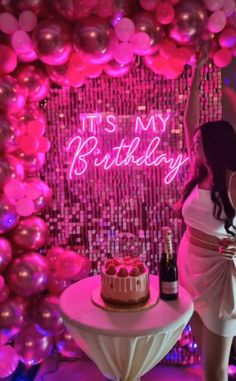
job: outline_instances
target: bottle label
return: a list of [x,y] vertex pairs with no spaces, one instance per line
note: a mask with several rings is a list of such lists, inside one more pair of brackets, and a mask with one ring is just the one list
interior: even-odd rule
[[168,282],[162,281],[161,284],[162,289],[162,293],[167,294],[174,294],[178,293],[178,281]]

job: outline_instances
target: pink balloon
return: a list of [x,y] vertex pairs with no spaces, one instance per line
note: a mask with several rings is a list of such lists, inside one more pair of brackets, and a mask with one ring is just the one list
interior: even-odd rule
[[0,30],[5,33],[7,34],[11,34],[15,32],[18,28],[18,23],[17,19],[10,13],[8,12],[4,12],[0,14]]
[[92,8],[89,4],[93,1],[88,1],[88,4],[87,2],[82,0],[78,1],[74,0],[53,0],[52,3],[53,8],[64,18],[69,21],[75,21],[82,18],[86,17],[91,13],[92,9]]
[[209,11],[213,12],[219,10],[223,7],[224,1],[225,0],[204,0],[205,5]]
[[3,288],[0,291],[0,302],[3,302],[8,299],[10,293],[10,289],[9,289],[8,285],[4,284]]
[[33,61],[37,60],[37,57],[38,58],[36,53],[34,49],[32,47],[32,49],[28,51],[25,53],[17,53],[17,58],[19,62],[29,63]]
[[140,4],[142,7],[144,9],[148,11],[154,11],[156,9],[157,1],[158,0],[140,0]]
[[16,210],[19,215],[25,217],[27,217],[33,214],[35,210],[33,201],[25,197],[16,202]]
[[151,40],[149,35],[145,32],[136,32],[138,33],[134,33],[130,39],[130,43],[131,43],[133,47],[134,53],[141,55],[145,54],[146,51],[150,48],[151,44]]
[[43,136],[41,137],[40,137],[38,141],[39,145],[38,148],[38,152],[43,153],[45,153],[49,151],[51,146],[49,139]]
[[125,75],[129,72],[131,67],[129,64],[125,65],[122,65],[117,62],[113,60],[103,66],[103,69],[106,74],[112,77],[116,78],[121,77]]
[[87,64],[84,71],[85,76],[89,78],[98,78],[102,73],[102,65],[96,64],[98,65],[92,64],[87,63]]
[[24,93],[18,84],[15,78],[11,77],[10,75],[6,75],[0,79],[0,110],[4,112],[15,113],[17,113],[22,110],[25,104],[25,95]]
[[21,110],[21,112],[19,116],[20,122],[22,122],[24,124],[30,122],[34,122],[41,123],[45,126],[47,124],[45,115],[43,111],[39,109],[39,108],[38,104],[34,103],[29,103],[25,109]]
[[232,53],[230,49],[226,48],[220,48],[213,56],[213,60],[215,65],[221,68],[225,67],[229,65],[232,59]]
[[43,181],[37,178],[31,179],[32,178],[25,180],[25,193],[26,197],[32,200],[34,200],[38,198],[42,195],[42,187]]
[[103,18],[110,17],[112,15],[113,7],[113,0],[100,0],[97,5],[96,5],[94,10],[96,14],[100,17],[105,17]]
[[64,330],[64,326],[62,318],[60,313],[59,306],[59,300],[57,296],[53,295],[49,295],[44,297],[38,302],[34,311],[34,318],[36,325],[38,331],[42,334],[47,336],[58,335]]
[[56,339],[56,348],[59,353],[63,356],[69,358],[80,358],[83,356],[83,352],[73,338],[70,333],[66,330],[63,331],[63,332],[56,336],[55,341]]
[[34,154],[34,153],[38,152],[39,144],[39,140],[29,135],[25,135],[20,138],[20,149],[25,153],[28,155]]
[[60,65],[66,62],[71,51],[70,35],[68,25],[60,20],[48,19],[43,20],[39,22],[39,23],[34,30],[33,35],[33,41],[35,50],[38,55],[39,59],[45,63],[51,65]]
[[224,28],[226,24],[226,16],[222,9],[211,14],[208,19],[208,24],[207,24],[209,32],[217,33],[221,32]]
[[159,49],[160,55],[164,58],[169,59],[173,57],[177,54],[177,48],[176,43],[170,40],[165,40],[160,44]]
[[26,296],[30,296],[35,295],[43,291],[47,286],[49,279],[49,267],[47,259],[43,256],[39,254],[34,252],[30,252],[23,256],[15,259],[12,263],[9,274],[9,285],[12,291],[14,291],[17,295]]
[[68,67],[67,76],[68,81],[69,79],[70,86],[76,87],[80,87],[84,85],[85,81],[85,74],[82,72],[78,70],[73,67],[69,68]]
[[1,196],[0,199],[0,234],[3,234],[11,230],[17,225],[18,221],[18,216],[16,212],[15,207],[5,196]]
[[116,46],[114,53],[114,59],[120,64],[126,64],[130,63],[133,59],[134,52],[132,44],[129,42],[122,42]]
[[17,63],[17,58],[15,52],[9,47],[5,45],[1,44],[0,45],[0,74],[6,74],[10,73],[15,70]]
[[219,37],[219,43],[222,48],[232,48],[236,42],[236,30],[232,28],[225,28],[221,33]]
[[71,250],[66,250],[58,257],[56,265],[56,275],[62,278],[67,279],[71,279],[76,276],[80,272],[81,268],[81,264],[80,257],[78,254]]
[[36,153],[33,155],[28,155],[22,151],[18,151],[14,154],[20,159],[20,161],[24,167],[26,174],[30,174],[31,175],[37,173],[43,166],[45,162],[45,154],[41,153]]
[[171,3],[170,5],[168,2],[162,1],[164,2],[157,3],[156,10],[156,15],[157,21],[161,24],[165,24],[163,25],[169,24],[172,22],[175,16],[175,13],[174,8]]
[[[0,275],[0,293],[3,289],[5,284],[5,281],[2,275]],[[0,243],[1,245],[1,240]],[[0,259],[1,261],[1,257]]]
[[35,120],[28,122],[26,126],[27,133],[31,136],[35,138],[39,138],[44,134],[45,130],[45,124],[42,122]]
[[23,129],[21,125],[18,120],[14,116],[1,113],[0,116],[0,152],[12,152],[17,151],[15,150],[19,148],[19,137],[21,137],[23,133]]
[[32,44],[31,40],[29,36],[25,31],[21,30],[16,30],[18,31],[14,32],[11,38],[11,44],[16,53],[24,54],[25,53],[32,50]]
[[10,238],[12,243],[20,250],[36,250],[40,248],[40,247],[44,245],[48,237],[48,230],[47,225],[43,219],[39,217],[34,216],[32,217],[28,217],[20,220],[19,224],[16,227],[10,234]]
[[16,352],[15,348],[9,345],[0,345],[0,360],[1,358],[0,365],[0,378],[4,378],[9,376],[16,370],[19,360],[18,356]]
[[49,267],[50,265],[51,270],[55,271],[56,269],[58,258],[64,254],[67,250],[61,247],[57,246],[48,250],[46,254],[46,257],[49,262]]
[[37,24],[37,17],[35,13],[30,10],[24,10],[19,16],[19,21],[18,19],[20,29],[21,29],[24,31],[29,32],[33,30]]
[[6,300],[5,301],[0,303],[0,327],[2,328],[6,328],[21,327],[26,323],[27,317],[27,312],[28,304],[26,300],[18,296],[14,296],[16,297],[10,297]]
[[35,65],[24,65],[19,68],[15,74],[18,82],[25,91],[26,92],[27,100],[32,101],[39,101],[47,97],[49,90],[49,81],[48,77],[44,71],[40,68]]
[[50,353],[51,355],[52,347],[52,339],[46,336],[42,336],[33,325],[29,325],[24,327],[18,335],[15,340],[15,348],[18,355],[21,361],[25,364],[30,366],[41,363]]
[[21,162],[15,157],[11,155],[3,155],[1,156],[0,157],[0,184],[1,190],[7,182],[12,179],[24,180],[24,168]]
[[60,65],[54,65],[56,66],[50,65],[46,65],[46,69],[49,77],[51,80],[51,81],[60,86],[65,87],[70,87],[70,82],[68,78],[67,79],[67,74],[69,67],[69,62],[64,63],[66,64]]
[[235,7],[235,1],[233,0],[224,0],[224,3],[222,9],[228,18],[230,16],[234,13]]
[[[33,200],[34,204],[34,213],[40,213],[46,209],[47,207],[51,205],[52,201],[52,191],[48,186],[47,184],[42,181],[40,181],[41,195],[35,199]],[[29,179],[29,183],[30,182],[34,180]]]
[[132,20],[128,18],[125,17],[120,20],[120,22],[119,20],[115,26],[115,31],[116,35],[120,41],[124,42],[129,41],[129,40],[134,33],[135,31],[135,26]]
[[45,4],[44,0],[17,0],[17,2],[14,1],[14,4],[17,9],[19,12],[27,10],[30,10],[36,14],[41,16],[45,15],[45,12],[47,4]]
[[4,192],[5,194],[9,199],[18,200],[22,198],[23,198],[25,190],[24,184],[18,180],[14,179],[12,179],[5,184],[4,188]]
[[74,276],[72,280],[74,281],[78,281],[85,278],[89,276],[91,269],[91,263],[89,259],[85,256],[78,254],[80,262],[80,270],[78,274]]
[[70,279],[64,279],[60,277],[59,277],[54,273],[53,272],[50,276],[49,282],[47,286],[47,288],[51,294],[59,295],[72,283]]
[[2,273],[12,260],[12,248],[10,243],[6,238],[2,237],[0,237],[0,273]]

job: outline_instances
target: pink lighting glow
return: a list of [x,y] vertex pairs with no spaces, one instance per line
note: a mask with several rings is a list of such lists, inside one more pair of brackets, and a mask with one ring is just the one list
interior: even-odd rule
[[[172,182],[177,174],[180,168],[188,161],[188,157],[184,157],[181,153],[169,158],[161,147],[162,140],[162,136],[150,136],[150,133],[155,134],[158,132],[162,134],[165,132],[167,123],[170,118],[169,114],[164,117],[159,114],[150,116],[145,126],[140,116],[135,117],[135,133],[144,131],[146,136],[150,141],[145,141],[136,135],[134,138],[127,136],[123,137],[119,145],[112,148],[109,153],[102,149],[102,143],[106,140],[107,136],[103,140],[94,135],[87,137],[78,135],[71,139],[67,148],[68,151],[74,151],[69,170],[69,178],[72,179],[75,177],[83,175],[87,170],[89,166],[101,167],[106,170],[118,167],[124,167],[131,165],[145,169],[145,167],[153,166],[158,167],[162,164],[166,166],[167,172],[164,177],[164,181],[167,185]],[[109,134],[117,132],[116,116],[110,114],[105,116],[98,114],[81,115],[82,127],[82,134],[89,132],[100,135],[98,128],[101,128],[101,124],[104,119],[108,126],[104,127],[104,131]],[[161,124],[161,131],[156,123],[156,118]],[[146,146],[142,145],[146,142]],[[150,128],[152,126],[152,133]]]

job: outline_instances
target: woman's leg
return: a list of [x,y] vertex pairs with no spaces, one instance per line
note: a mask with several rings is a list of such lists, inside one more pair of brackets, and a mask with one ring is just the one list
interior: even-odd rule
[[202,359],[203,370],[205,378],[204,381],[228,381],[228,364],[229,360],[230,350],[232,343],[233,337],[223,337],[216,334],[211,331],[204,326],[203,325],[202,338],[202,343],[201,347]]
[[203,328],[203,324],[201,319],[197,312],[194,312],[191,318],[189,323],[192,329],[193,334],[199,348],[201,349],[202,335]]

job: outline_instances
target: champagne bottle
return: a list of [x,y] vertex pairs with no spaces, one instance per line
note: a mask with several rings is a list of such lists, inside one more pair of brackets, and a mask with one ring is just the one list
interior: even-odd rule
[[159,265],[159,278],[160,294],[160,298],[167,300],[172,300],[177,299],[178,295],[178,275],[177,266],[174,253],[173,254],[172,234],[172,230],[168,227],[162,228],[163,242],[163,251],[161,259]]

